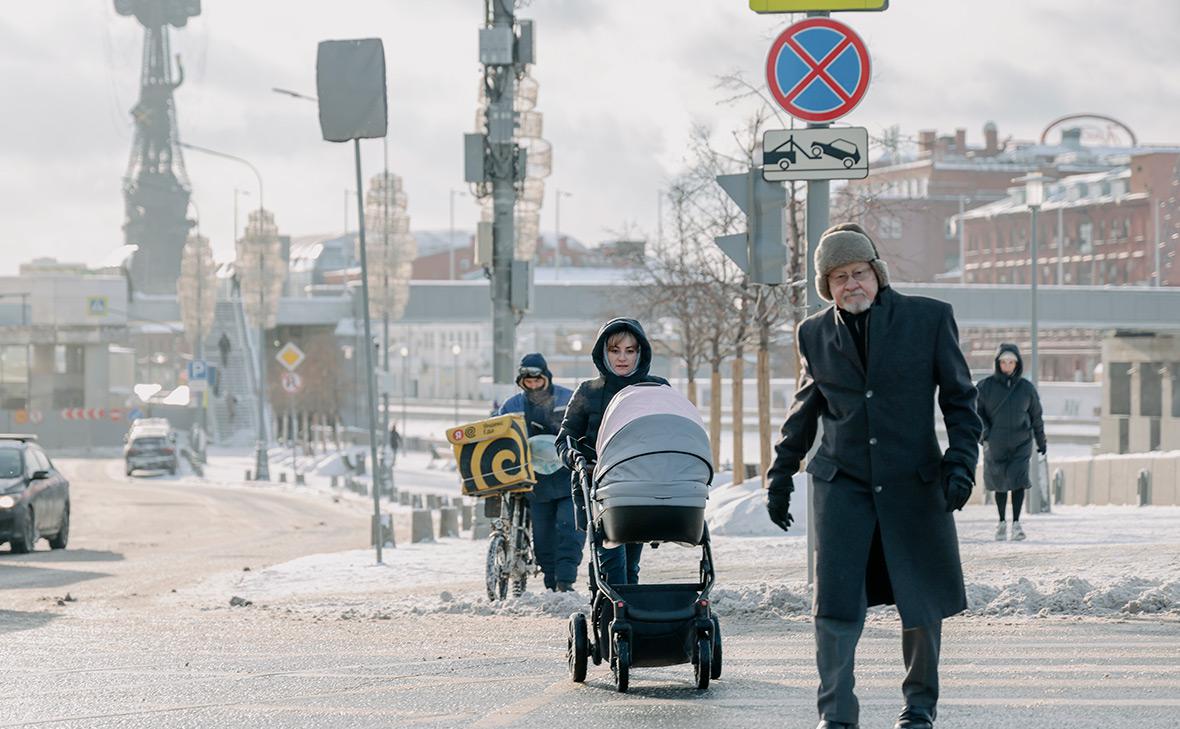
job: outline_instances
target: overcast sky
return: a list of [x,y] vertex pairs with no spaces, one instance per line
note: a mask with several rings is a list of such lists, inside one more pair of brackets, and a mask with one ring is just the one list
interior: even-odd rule
[[[188,75],[176,95],[181,139],[248,158],[262,171],[266,201],[283,232],[296,235],[343,230],[345,189],[354,187],[351,148],[321,141],[314,104],[274,94],[274,86],[315,94],[315,45],[325,39],[381,36],[385,44],[389,82],[391,170],[404,177],[414,229],[447,229],[449,190],[464,190],[461,134],[473,129],[479,73],[477,38],[483,0],[336,0],[331,3],[282,0],[204,0],[202,15],[170,36]],[[1046,0],[893,0],[888,12],[837,14],[863,37],[872,56],[873,74],[865,101],[841,122],[868,127],[874,136],[895,123],[909,139],[927,127],[948,134],[965,126],[970,144],[979,146],[985,121],[997,122],[1001,138],[1035,139],[1050,120],[1067,113],[1092,112],[1115,116],[1133,128],[1142,142],[1180,144],[1180,2],[1141,0],[1129,3]],[[716,77],[737,71],[761,85],[766,51],[789,18],[753,14],[745,0],[532,0],[518,14],[537,21],[539,101],[545,136],[554,146],[554,173],[547,181],[541,230],[553,232],[555,188],[573,193],[562,202],[562,231],[594,244],[627,225],[654,233],[658,190],[680,169],[687,132],[694,121],[710,124],[721,140],[750,109],[722,105]],[[14,274],[19,263],[39,255],[98,264],[123,242],[122,180],[134,131],[128,113],[137,96],[143,31],[134,19],[117,16],[111,0],[40,0],[11,4],[0,17],[0,232],[6,254],[0,262],[0,274]],[[232,258],[233,188],[249,190],[242,207],[257,205],[256,183],[248,168],[188,151],[186,161],[202,226],[219,259]],[[479,210],[468,198],[456,202],[456,227],[472,229]],[[381,169],[381,142],[364,142],[365,178]]]

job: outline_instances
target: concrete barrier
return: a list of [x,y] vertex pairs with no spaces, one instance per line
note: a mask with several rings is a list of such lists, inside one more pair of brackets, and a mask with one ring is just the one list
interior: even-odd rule
[[433,521],[431,511],[426,509],[414,508],[411,513],[411,543],[434,542],[434,534]]
[[446,506],[439,509],[439,521],[438,534],[439,538],[453,538],[459,536],[459,510],[455,507]]
[[1150,505],[1180,505],[1180,451],[1130,454],[1102,454],[1083,458],[1050,460],[1050,471],[1060,470],[1064,478],[1064,503],[1070,505],[1135,505],[1139,503],[1139,473],[1146,470],[1151,484]]
[[461,523],[461,531],[468,531],[472,528],[474,508],[472,504],[468,503],[465,503],[460,505]]
[[492,519],[484,514],[481,503],[474,510],[472,529],[472,539],[476,541],[486,539],[491,535]]

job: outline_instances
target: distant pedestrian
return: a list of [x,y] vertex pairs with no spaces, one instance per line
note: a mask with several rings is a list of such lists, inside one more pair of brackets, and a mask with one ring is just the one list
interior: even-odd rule
[[223,368],[227,367],[228,357],[232,347],[231,342],[226,332],[223,331],[218,341],[218,347],[220,354],[220,360]]
[[227,403],[228,419],[231,424],[234,422],[236,413],[237,397],[231,393],[227,399]]
[[986,490],[993,491],[1000,519],[994,537],[999,542],[1008,538],[1005,510],[1010,492],[1012,505],[1011,540],[1023,541],[1026,537],[1019,520],[1025,490],[1030,488],[1030,460],[1034,441],[1041,457],[1047,453],[1047,444],[1043,426],[1042,407],[1036,387],[1029,380],[1022,378],[1023,365],[1018,346],[1003,342],[997,350],[994,373],[978,383],[978,413],[984,425],[981,441],[984,446],[984,481]]
[[402,442],[402,437],[398,431],[396,423],[391,422],[389,436],[389,444],[392,454],[392,463],[396,464],[398,455]]

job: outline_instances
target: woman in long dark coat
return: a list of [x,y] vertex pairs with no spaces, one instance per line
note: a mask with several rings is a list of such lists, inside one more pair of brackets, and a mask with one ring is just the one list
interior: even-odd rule
[[984,480],[986,489],[994,493],[1000,519],[995,534],[996,541],[1008,538],[1005,512],[1009,492],[1012,497],[1011,539],[1018,541],[1026,538],[1019,521],[1025,491],[1030,487],[1030,460],[1034,438],[1038,453],[1045,455],[1047,448],[1043,425],[1042,408],[1037,390],[1031,381],[1022,378],[1023,364],[1018,347],[1011,343],[1002,343],[997,350],[994,373],[977,384],[978,394],[977,410],[984,427],[981,438],[984,445]]

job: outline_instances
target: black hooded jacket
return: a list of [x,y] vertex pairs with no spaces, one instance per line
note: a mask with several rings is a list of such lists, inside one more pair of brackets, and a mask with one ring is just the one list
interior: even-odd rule
[[[1035,438],[1037,450],[1043,452],[1046,447],[1041,404],[1035,385],[1022,377],[1023,361],[1017,345],[1003,342],[996,352],[994,373],[977,384],[978,393],[977,410],[984,427],[981,440],[987,444],[985,458],[996,462],[1030,457],[1032,442]],[[1005,352],[1011,352],[1018,359],[1013,375],[1006,375],[1000,370],[999,357]]]
[[[652,348],[639,322],[629,318],[614,318],[600,329],[592,353],[592,359],[600,374],[597,378],[580,383],[567,408],[556,443],[557,452],[567,467],[573,468],[575,451],[569,447],[571,438],[579,451],[590,462],[596,461],[597,436],[604,413],[612,398],[625,387],[642,382],[652,382],[667,385],[667,380],[648,374],[652,358]],[[608,339],[613,335],[627,330],[636,337],[639,347],[639,355],[636,368],[627,377],[614,374],[607,361],[606,348]]]

